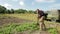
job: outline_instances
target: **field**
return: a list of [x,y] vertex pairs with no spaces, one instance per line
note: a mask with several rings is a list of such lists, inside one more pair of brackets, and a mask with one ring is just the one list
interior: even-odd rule
[[37,20],[37,14],[29,14],[25,13],[27,14],[9,14],[11,15],[7,14],[9,16],[16,17],[21,19],[25,19],[35,21]]
[[[0,14],[0,34],[30,34],[34,33],[35,34],[34,30],[35,31],[39,31],[39,26],[37,24],[37,14]],[[45,21],[45,23],[47,30],[50,34],[60,34],[60,23],[55,22]]]

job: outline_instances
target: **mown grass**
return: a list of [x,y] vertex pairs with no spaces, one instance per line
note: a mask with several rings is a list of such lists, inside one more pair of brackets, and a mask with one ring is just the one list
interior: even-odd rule
[[[12,24],[5,25],[1,27],[0,28],[0,34],[13,34],[15,32],[21,32],[29,30],[31,31],[34,30],[39,30],[39,25],[38,27],[37,23],[28,23],[20,24],[10,23]],[[50,29],[46,30],[52,34],[57,34],[57,32],[55,28],[48,28]]]

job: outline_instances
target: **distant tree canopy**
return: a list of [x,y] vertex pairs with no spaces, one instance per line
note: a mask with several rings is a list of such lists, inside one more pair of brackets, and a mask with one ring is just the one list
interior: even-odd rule
[[14,11],[16,12],[14,13],[26,13],[27,11],[28,10],[18,9]]
[[5,7],[0,5],[0,13],[5,13],[6,8]]
[[7,9],[3,6],[0,5],[0,15],[1,13],[4,14],[10,14],[19,13],[17,14],[24,13],[32,13],[36,14],[36,12],[32,10],[31,10],[19,9],[16,10],[12,9]]
[[6,10],[5,13],[9,14],[13,14],[14,13],[14,9],[10,9],[12,10]]

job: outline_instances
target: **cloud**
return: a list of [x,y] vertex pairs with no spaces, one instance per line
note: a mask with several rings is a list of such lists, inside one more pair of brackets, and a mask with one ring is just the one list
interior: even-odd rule
[[60,4],[54,4],[49,7],[60,7]]
[[14,1],[19,1],[17,0],[11,0]]
[[44,0],[34,0],[37,2],[44,2]]
[[[18,0],[7,0],[7,1],[18,1]],[[5,0],[6,1],[6,0]]]
[[36,3],[32,2],[32,6],[33,5]]
[[7,8],[7,9],[11,9],[12,5],[11,5],[7,3],[1,5]]
[[23,1],[21,1],[18,3],[22,6],[24,6],[25,5]]
[[46,0],[46,2],[55,2],[57,0]]
[[48,7],[51,9],[60,9],[60,4],[53,4]]
[[55,2],[55,0],[34,0],[39,3],[42,2],[49,2],[52,3],[50,2]]

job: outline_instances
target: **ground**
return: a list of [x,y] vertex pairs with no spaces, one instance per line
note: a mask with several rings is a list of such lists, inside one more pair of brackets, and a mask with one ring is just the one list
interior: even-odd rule
[[[8,17],[8,18],[7,17],[0,18],[0,26],[4,25],[4,24],[8,24],[8,23],[24,23],[25,22],[26,23],[26,22],[32,22],[35,21],[35,20],[32,19],[32,20],[28,20],[31,19],[30,17],[29,18],[26,16],[27,18],[19,16],[20,18],[15,17],[18,15],[14,14],[9,16],[14,16],[14,17]],[[18,32],[14,34],[28,34],[29,32],[30,34],[51,34],[48,32],[47,31],[41,31],[40,33],[39,31],[31,31],[31,32],[30,31],[26,31],[22,33],[20,32]],[[56,27],[56,28],[59,28],[60,24],[59,23],[49,23],[45,21],[46,24],[46,26],[48,29],[49,27]],[[60,34],[60,30],[59,29],[57,29],[58,30],[58,32]],[[24,19],[21,19],[24,18]],[[58,25],[56,26],[56,25]],[[16,15],[16,16],[15,15]],[[27,19],[28,18],[28,19]],[[33,20],[33,21],[32,20]],[[57,27],[58,26],[58,27]]]
[[6,18],[8,17],[2,17],[4,18],[0,19],[0,25],[11,23],[18,23],[29,22],[33,22],[31,20],[21,19],[14,17],[10,17]]
[[[34,21],[23,19],[19,19],[15,17],[8,17],[10,18],[2,17],[4,18],[0,19],[0,26],[5,25],[3,24],[15,23],[21,23],[28,22],[32,22]],[[18,32],[14,34],[30,34],[28,33],[35,34],[41,34],[39,33],[44,34],[46,33],[47,34],[47,32],[41,31],[42,32],[36,31],[31,31],[33,32],[27,31],[26,31],[22,33]]]

